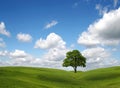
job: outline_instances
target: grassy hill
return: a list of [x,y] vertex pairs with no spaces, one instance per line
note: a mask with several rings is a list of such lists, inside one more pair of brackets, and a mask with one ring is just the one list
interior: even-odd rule
[[106,68],[94,70],[89,71],[85,72],[79,72],[75,74],[75,73],[62,70],[53,69],[41,68],[22,67],[0,67],[0,88],[120,88],[120,67],[116,67]]

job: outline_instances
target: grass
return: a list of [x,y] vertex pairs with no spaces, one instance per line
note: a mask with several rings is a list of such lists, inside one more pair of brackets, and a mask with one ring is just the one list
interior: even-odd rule
[[116,67],[106,68],[98,69],[85,72],[81,72],[75,73],[67,71],[54,69],[42,68],[23,67],[0,67],[0,88],[120,88],[120,67]]

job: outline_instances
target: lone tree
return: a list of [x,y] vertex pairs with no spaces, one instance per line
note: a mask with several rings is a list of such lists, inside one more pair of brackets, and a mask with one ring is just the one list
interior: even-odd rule
[[63,67],[65,67],[72,66],[74,70],[75,74],[77,71],[77,66],[87,67],[86,66],[86,58],[83,56],[82,55],[78,50],[72,50],[74,51],[70,51],[66,53],[66,57],[63,62]]

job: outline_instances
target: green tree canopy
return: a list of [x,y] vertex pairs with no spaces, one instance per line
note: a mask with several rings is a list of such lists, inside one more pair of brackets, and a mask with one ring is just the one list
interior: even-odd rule
[[72,50],[74,51],[70,51],[66,53],[66,57],[63,62],[63,67],[65,67],[72,66],[74,70],[75,74],[77,72],[77,68],[78,66],[85,67],[86,67],[86,58],[83,56],[82,55],[78,50]]

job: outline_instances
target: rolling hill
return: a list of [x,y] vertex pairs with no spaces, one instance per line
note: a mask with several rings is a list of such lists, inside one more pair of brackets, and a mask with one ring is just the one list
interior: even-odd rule
[[116,67],[106,68],[98,69],[85,72],[81,72],[75,73],[67,71],[54,69],[42,68],[23,67],[0,67],[0,88],[120,88],[120,67]]

